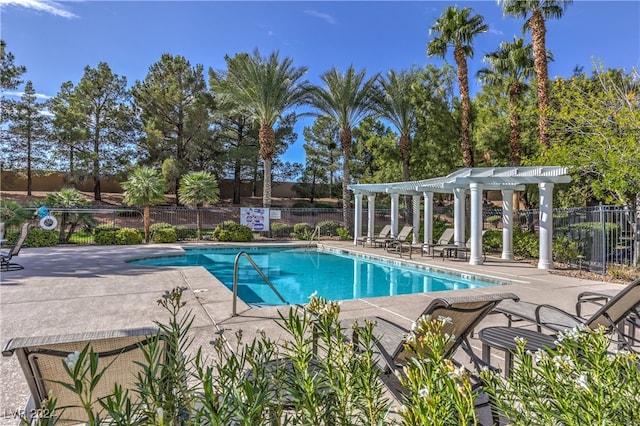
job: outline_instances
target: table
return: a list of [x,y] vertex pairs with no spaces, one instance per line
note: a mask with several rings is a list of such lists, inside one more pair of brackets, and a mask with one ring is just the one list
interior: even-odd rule
[[491,348],[499,349],[505,352],[505,365],[504,372],[506,377],[511,376],[512,358],[512,354],[515,350],[517,345],[514,339],[518,337],[526,340],[525,350],[534,352],[541,348],[554,349],[556,346],[554,337],[536,331],[514,327],[500,326],[484,328],[478,333],[478,337],[482,344],[482,358],[484,362],[490,363],[490,354]]

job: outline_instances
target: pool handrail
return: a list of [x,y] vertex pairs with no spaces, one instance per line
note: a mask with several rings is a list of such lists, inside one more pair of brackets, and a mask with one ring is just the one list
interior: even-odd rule
[[236,307],[237,303],[238,283],[238,277],[239,271],[238,267],[240,258],[243,256],[245,257],[275,294],[284,304],[289,304],[283,297],[276,289],[273,285],[268,278],[254,261],[246,251],[240,251],[236,256],[234,262],[233,289],[233,297],[232,316],[238,316]]
[[320,227],[318,226],[316,226],[310,238],[306,248],[308,249],[313,241],[314,236],[316,237],[318,242],[319,242],[320,232]]

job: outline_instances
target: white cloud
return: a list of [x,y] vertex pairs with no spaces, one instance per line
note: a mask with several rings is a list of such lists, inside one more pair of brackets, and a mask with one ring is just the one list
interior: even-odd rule
[[332,15],[324,13],[314,10],[306,10],[304,13],[311,16],[319,18],[324,20],[328,23],[332,25],[336,25],[337,21]]
[[490,34],[502,36],[504,34],[503,31],[490,28],[489,31]]
[[76,18],[76,15],[64,9],[64,8],[59,2],[46,0],[0,0],[0,6],[10,5],[11,6],[18,6],[52,14],[53,15],[65,18]]
[[[7,92],[3,92],[3,95],[17,98],[21,98],[24,94],[26,92],[9,91],[5,91]],[[35,95],[37,99],[46,100],[51,98],[52,97],[44,94],[36,93]],[[0,1],[4,1],[5,0],[0,0]]]

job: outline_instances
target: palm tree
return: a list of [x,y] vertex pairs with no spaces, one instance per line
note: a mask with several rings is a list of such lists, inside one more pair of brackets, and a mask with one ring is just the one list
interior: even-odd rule
[[134,206],[143,207],[145,243],[149,243],[150,237],[150,205],[166,201],[165,194],[166,186],[163,176],[155,169],[148,167],[137,167],[130,175],[128,181],[123,182],[122,186],[125,191],[123,200],[125,204]]
[[213,174],[204,171],[192,172],[183,177],[179,188],[178,195],[181,203],[188,206],[196,209],[197,233],[197,238],[200,239],[202,234],[202,224],[200,207],[210,204],[216,203],[219,199],[219,189],[217,180]]
[[550,144],[548,129],[549,88],[548,75],[548,57],[546,47],[546,19],[559,19],[563,15],[565,7],[572,3],[572,0],[498,0],[498,4],[502,5],[505,15],[510,15],[526,19],[524,29],[531,29],[535,70],[538,81],[539,132],[540,142],[544,148],[548,148]]
[[449,45],[453,46],[459,84],[462,108],[461,141],[464,167],[473,167],[474,161],[469,129],[470,125],[470,113],[471,109],[469,91],[467,57],[473,57],[472,41],[475,36],[488,30],[488,25],[484,24],[483,16],[477,15],[471,16],[472,8],[465,8],[458,10],[457,6],[451,6],[446,8],[430,30],[430,34],[437,33],[437,37],[429,41],[427,48],[427,55],[445,57]]
[[518,110],[518,104],[523,93],[527,88],[527,80],[535,75],[531,44],[525,45],[523,38],[514,38],[513,43],[501,42],[499,50],[485,55],[484,60],[489,66],[478,71],[478,77],[485,83],[493,86],[504,87],[508,91],[509,105],[510,137],[510,166],[519,166],[521,162],[520,116]]
[[228,68],[225,79],[217,77],[210,79],[212,82],[225,80],[225,84],[220,84],[213,87],[222,98],[226,97],[240,106],[247,114],[251,120],[255,120],[259,126],[259,133],[260,155],[263,161],[264,170],[263,195],[263,205],[266,209],[271,206],[271,170],[276,144],[274,126],[276,122],[289,108],[306,103],[309,90],[309,84],[307,80],[301,80],[307,71],[307,67],[293,67],[293,59],[286,57],[280,61],[278,52],[272,53],[268,58],[261,56],[257,48],[251,56],[244,54],[237,55],[233,58],[226,58]]
[[343,156],[343,183],[342,187],[343,201],[343,221],[349,230],[351,219],[349,213],[351,198],[347,187],[350,182],[350,171],[349,167],[352,138],[352,128],[358,125],[360,121],[376,111],[376,101],[378,97],[377,75],[365,81],[366,70],[357,73],[351,65],[343,75],[336,67],[320,75],[325,87],[316,87],[312,92],[310,103],[319,111],[317,115],[326,115],[340,128],[340,140]]
[[[409,181],[411,176],[410,169],[411,137],[416,128],[417,122],[417,118],[415,108],[411,100],[411,93],[413,89],[413,85],[418,81],[419,71],[413,68],[408,71],[403,71],[397,72],[393,70],[388,71],[387,78],[379,78],[381,90],[380,97],[378,101],[379,115],[387,120],[394,126],[400,134],[399,142],[399,146],[402,162],[402,176],[404,181]],[[405,196],[405,204],[408,212],[410,209],[410,196]]]

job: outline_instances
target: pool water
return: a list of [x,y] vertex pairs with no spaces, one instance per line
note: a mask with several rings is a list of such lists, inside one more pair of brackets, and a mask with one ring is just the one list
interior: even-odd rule
[[[320,251],[313,248],[265,248],[244,247],[218,249],[187,249],[184,255],[136,260],[130,263],[152,266],[203,266],[231,290],[233,285],[233,268],[236,255],[241,251],[246,251],[288,303],[307,303],[312,293],[330,300],[342,300],[483,287],[498,285],[473,278],[453,275],[363,258],[358,256]],[[238,295],[245,302],[251,304],[283,304],[245,258],[241,257],[239,263]]]

